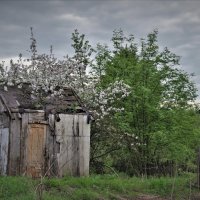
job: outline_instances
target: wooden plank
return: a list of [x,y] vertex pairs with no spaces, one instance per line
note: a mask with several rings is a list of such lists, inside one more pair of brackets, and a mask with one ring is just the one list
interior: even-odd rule
[[0,114],[0,175],[7,175],[9,153],[9,121],[10,121],[8,115],[7,116],[4,112]]
[[90,137],[79,137],[79,175],[82,176],[89,176],[89,169],[90,153]]
[[46,146],[45,163],[45,172],[47,176],[57,176],[57,161],[54,151],[55,153],[55,144],[53,143],[56,143],[55,138],[55,129],[54,125],[55,116],[52,114],[51,113],[48,117],[49,120],[48,121],[49,126],[47,126],[46,139]]
[[45,121],[45,114],[43,113],[29,113],[29,121],[30,123],[35,121],[36,122]]
[[57,154],[58,166],[58,172],[60,177],[64,176],[65,175],[72,175],[73,172],[72,171],[73,165],[72,160],[74,159],[73,156],[74,156],[72,151],[73,151],[72,141],[73,131],[72,127],[73,123],[73,116],[62,114],[60,114],[59,117],[60,117],[60,121],[55,123],[56,142],[60,144],[60,150]]
[[27,163],[26,174],[29,176],[36,178],[43,176],[45,172],[44,169],[44,164],[45,159],[44,157],[45,153],[46,135],[46,125],[38,124],[29,124],[28,127],[28,135],[26,149],[27,147],[27,157],[26,159]]
[[73,137],[79,137],[80,134],[79,129],[79,116],[77,115],[72,115],[74,116],[70,116],[73,118],[73,122],[72,127]]
[[76,165],[74,163],[75,159],[74,152],[74,146],[72,141],[73,139],[73,137],[66,137],[63,142],[59,142],[60,146],[60,151],[61,152],[57,153],[58,165],[58,175],[61,177],[65,175],[74,175],[74,170],[76,167]]
[[[23,113],[45,113],[44,110],[37,110],[27,109],[22,110],[25,112]],[[16,108],[12,108],[10,109],[12,113],[19,113],[19,110],[21,109]]]
[[25,146],[27,142],[28,130],[29,114],[27,113],[23,113],[22,116],[22,125],[20,139],[20,174],[22,175],[26,173],[26,146]]
[[44,120],[33,120],[28,122],[30,123],[28,124],[43,124],[48,125],[48,121]]
[[90,124],[87,124],[87,115],[79,115],[79,130],[80,134],[79,141],[79,172],[80,176],[88,176],[89,174],[89,170],[90,152]]
[[9,138],[9,129],[7,128],[1,128],[0,131],[0,175],[7,175],[7,170],[8,158],[8,154]]
[[9,161],[8,174],[11,175],[19,175],[20,173],[20,142],[21,124],[21,119],[18,118],[16,113],[13,114],[13,115],[15,119],[10,121],[10,130],[9,153]]
[[79,121],[79,116],[77,115],[73,115],[73,124],[72,129],[73,133],[72,142],[72,159],[73,157],[72,163],[72,167],[71,165],[73,173],[71,174],[74,176],[80,176],[80,164],[79,153],[80,149],[79,142],[80,138]]
[[72,127],[73,125],[74,115],[63,114],[59,114],[60,120],[59,122],[55,122],[56,134],[56,136],[62,136],[64,135],[67,136],[65,135],[69,136],[73,136],[73,131]]
[[9,128],[9,123],[10,121],[8,115],[5,113],[1,113],[0,116],[0,128]]
[[79,147],[79,143],[80,137],[72,137],[72,164],[74,164],[70,167],[72,167],[72,173],[73,171],[72,175],[75,176],[80,176],[80,166],[79,151],[80,151]]
[[80,131],[79,136],[87,137],[90,137],[90,124],[87,124],[87,115],[78,115],[79,127],[79,133]]
[[49,126],[51,131],[54,136],[55,133],[55,115],[53,114],[49,114],[48,119]]
[[46,146],[45,144],[46,151],[44,156],[45,160],[44,168],[45,174],[45,176],[49,176],[48,177],[52,176],[56,176],[57,175],[53,173],[54,164],[53,155],[53,136],[51,135],[51,131],[50,126],[46,126]]

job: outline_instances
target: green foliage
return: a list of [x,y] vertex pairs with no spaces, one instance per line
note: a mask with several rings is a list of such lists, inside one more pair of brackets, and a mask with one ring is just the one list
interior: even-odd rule
[[[112,175],[106,175],[100,176],[94,175],[90,177],[83,177],[79,178],[71,177],[65,177],[61,179],[56,178],[52,179],[48,179],[44,180],[43,190],[43,194],[42,199],[47,200],[65,200],[63,199],[76,200],[111,199],[133,199],[141,195],[159,195],[165,197],[171,197],[172,186],[174,188],[173,193],[174,199],[188,199],[188,196],[196,193],[197,191],[193,188],[190,189],[190,183],[194,184],[194,175],[189,174],[180,177],[170,178],[171,177],[149,178],[141,178],[122,176],[117,177]],[[23,177],[0,177],[0,199],[5,200],[17,200],[21,199],[26,200],[36,200],[36,187],[39,181],[40,180],[33,180]]]
[[5,200],[31,200],[35,199],[36,195],[34,193],[34,185],[31,179],[30,179],[23,177],[0,177],[0,199]]
[[[103,155],[109,152],[108,156],[100,160],[98,156],[98,161],[105,163],[109,163],[118,170],[126,172],[132,175],[139,175],[143,174],[147,175],[154,174],[168,174],[172,173],[165,169],[170,167],[169,162],[172,168],[176,165],[184,166],[184,169],[194,170],[195,151],[200,142],[199,117],[195,109],[191,106],[190,102],[194,103],[196,96],[196,88],[189,75],[180,68],[179,63],[180,58],[166,48],[160,50],[157,41],[158,30],[147,35],[147,39],[141,39],[140,43],[136,43],[133,35],[126,37],[122,30],[114,31],[112,40],[113,42],[113,51],[107,48],[97,48],[97,64],[93,69],[100,78],[99,88],[106,88],[109,84],[113,83],[117,80],[121,80],[130,86],[131,92],[129,96],[122,101],[112,103],[110,107],[114,106],[123,108],[123,112],[114,113],[108,116],[101,121],[100,128],[93,126],[92,130],[94,135],[92,139],[92,153],[99,152]],[[163,168],[163,170],[155,170],[158,168]],[[111,152],[117,150],[117,154]]]

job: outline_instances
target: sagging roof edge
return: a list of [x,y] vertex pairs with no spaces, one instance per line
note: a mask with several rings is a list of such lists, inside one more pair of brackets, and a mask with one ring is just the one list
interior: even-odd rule
[[11,111],[9,107],[6,102],[6,101],[3,95],[1,94],[0,93],[0,98],[3,105],[4,105],[8,112],[11,119],[15,119],[14,116],[13,116]]
[[72,92],[77,99],[77,100],[81,106],[83,111],[89,116],[92,118],[89,120],[95,121],[95,119],[93,113],[94,112],[88,111],[90,110],[86,107],[85,106],[78,94],[77,94],[73,88],[71,88]]
[[[27,109],[23,109],[23,113],[45,113],[45,110],[39,110]],[[85,112],[76,112],[78,113],[74,112],[74,113],[61,112],[59,113],[48,113],[51,114],[74,114],[87,115],[87,113]],[[11,109],[13,108],[10,109],[11,113],[20,113],[20,109]]]
[[80,98],[73,88],[71,88],[71,90],[74,95],[77,99],[78,102],[81,106],[83,111],[87,113],[89,112],[87,108],[85,106]]

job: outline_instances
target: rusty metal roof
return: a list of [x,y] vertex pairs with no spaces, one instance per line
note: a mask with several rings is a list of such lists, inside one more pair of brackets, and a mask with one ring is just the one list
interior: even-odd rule
[[0,97],[1,99],[12,112],[12,110],[21,109],[28,109],[39,110],[43,110],[47,111],[51,113],[55,112],[59,113],[80,112],[86,112],[82,103],[80,99],[72,88],[65,88],[63,94],[62,92],[62,97],[55,96],[53,97],[49,94],[44,93],[44,97],[42,102],[38,100],[31,95],[31,91],[30,87],[25,86],[27,87],[18,88],[18,86],[0,86]]

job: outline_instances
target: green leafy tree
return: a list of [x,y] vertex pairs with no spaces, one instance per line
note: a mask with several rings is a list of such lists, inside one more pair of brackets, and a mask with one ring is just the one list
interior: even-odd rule
[[[120,170],[126,170],[132,174],[148,174],[152,173],[151,168],[157,168],[162,166],[169,161],[173,163],[181,160],[185,156],[181,155],[178,157],[175,153],[186,150],[194,155],[194,147],[193,143],[195,138],[195,132],[194,127],[196,126],[195,115],[192,117],[189,110],[191,106],[188,102],[194,102],[196,95],[196,89],[188,74],[179,68],[179,57],[172,53],[166,48],[160,51],[157,41],[158,32],[154,31],[148,35],[146,39],[141,39],[140,44],[136,44],[133,35],[127,37],[123,35],[123,30],[115,31],[112,39],[114,51],[105,49],[103,50],[110,55],[100,54],[101,62],[97,62],[96,68],[101,69],[99,86],[104,89],[110,84],[117,80],[121,80],[131,88],[131,92],[128,97],[119,102],[114,102],[115,107],[123,108],[123,112],[117,112],[110,115],[108,119],[101,122],[108,124],[107,128],[111,127],[105,131],[101,132],[103,125],[99,131],[103,140],[99,148],[106,147],[102,145],[110,142],[109,150],[113,144],[114,149],[120,149],[116,157],[114,152],[112,155],[114,165]],[[189,132],[188,123],[177,123],[181,112],[184,116],[185,121],[188,117],[192,124],[189,135],[185,133]],[[186,146],[178,135],[185,137],[185,141],[190,141]],[[119,141],[112,144],[113,137]],[[160,137],[160,143],[158,142]],[[120,152],[121,158],[119,156]]]

